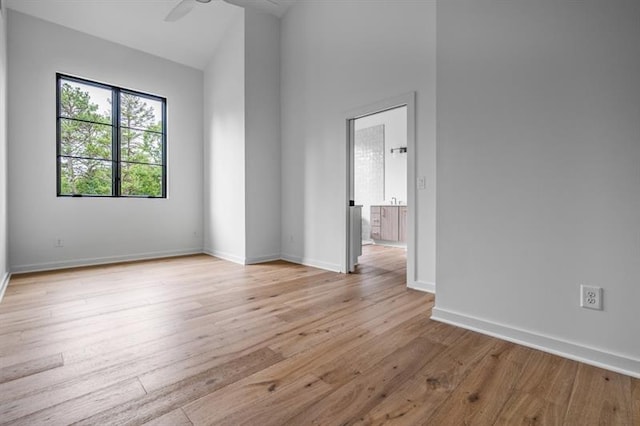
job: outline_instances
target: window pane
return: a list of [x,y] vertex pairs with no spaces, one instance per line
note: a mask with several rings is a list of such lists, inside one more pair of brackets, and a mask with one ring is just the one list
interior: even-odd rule
[[121,144],[120,152],[122,161],[126,161],[146,163],[162,164],[162,134],[137,130],[121,128]]
[[74,156],[110,160],[112,148],[112,126],[108,125],[84,122],[65,119],[60,119],[61,138],[60,141],[60,154],[66,156]]
[[112,195],[112,165],[111,161],[81,159],[65,157],[60,157],[60,164],[61,194],[68,195],[78,194],[87,195]]
[[144,97],[133,95],[125,92],[121,92],[120,111],[120,122],[122,127],[158,132],[162,132],[162,102],[155,100]]
[[162,167],[158,166],[143,164],[136,164],[121,162],[121,169],[122,178],[121,185],[121,195],[126,196],[145,196],[162,197]]
[[94,86],[61,79],[60,82],[61,87],[60,94],[60,115],[63,117],[73,118],[82,120],[105,123],[111,123],[111,107],[112,95],[110,90]]

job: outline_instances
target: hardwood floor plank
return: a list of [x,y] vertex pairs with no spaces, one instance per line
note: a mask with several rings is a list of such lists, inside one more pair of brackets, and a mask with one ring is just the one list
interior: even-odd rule
[[366,347],[358,346],[340,356],[328,361],[312,370],[316,375],[326,382],[335,386],[340,386],[359,376],[390,355],[400,347],[407,345],[418,336],[422,336],[425,323],[430,320],[423,314],[418,314],[411,320],[404,322],[382,334],[378,335],[372,333],[366,343]]
[[127,310],[121,310],[114,312],[93,312],[92,315],[88,315],[79,317],[73,313],[68,311],[65,315],[53,315],[48,310],[40,315],[32,315],[20,320],[0,322],[0,335],[4,335],[16,329],[19,321],[19,328],[26,333],[30,332],[35,335],[50,332],[78,327],[79,323],[88,324],[112,323],[113,320],[132,321],[131,317],[140,318],[151,317],[160,318],[175,311],[177,312],[193,310],[202,306],[199,302],[189,301],[184,303],[173,303],[146,305],[140,307]]
[[[146,394],[138,380],[132,379],[101,389],[97,383],[95,391],[36,411],[31,410],[30,407],[19,406],[14,409],[0,411],[2,415],[0,419],[2,425],[22,425],[26,426],[43,425],[62,425],[75,423],[91,416],[103,410],[125,403],[130,400],[140,397]],[[41,397],[46,398],[47,394]]]
[[[208,335],[200,334],[202,330],[193,330],[183,335],[174,337],[172,341],[155,341],[143,347],[133,346],[122,351],[100,353],[79,364],[70,364],[56,370],[52,370],[0,385],[0,413],[4,406],[19,398],[25,406],[37,407],[45,403],[51,403],[52,399],[62,400],[84,394],[97,383],[111,383],[142,375],[146,372],[176,364],[180,361],[201,354],[209,361],[209,367],[213,367],[237,356],[237,348],[233,346],[234,341],[244,345],[243,341],[250,335],[262,340],[261,334],[271,329],[274,323],[265,321],[254,327],[242,331],[234,330],[225,330],[219,334]],[[39,395],[45,392],[53,394],[47,399],[42,399]],[[214,353],[215,348],[221,349],[222,353]],[[175,381],[180,378],[166,377]]]
[[185,377],[197,375],[221,364],[252,353],[260,349],[270,349],[260,347],[259,343],[264,341],[262,334],[268,332],[262,328],[262,332],[253,333],[242,338],[237,338],[222,345],[216,344],[195,350],[190,346],[185,347],[186,351],[178,355],[174,354],[171,362],[163,361],[159,367],[151,369],[147,372],[139,375],[140,380],[148,391],[154,391],[180,381]]
[[564,421],[565,425],[583,425],[591,423],[605,425],[628,425],[633,424],[631,394],[632,390],[630,377],[584,364],[579,364],[573,388]]
[[[428,296],[426,297],[414,290],[407,290],[407,292],[396,298],[386,299],[375,306],[386,306],[388,314],[384,316],[378,315],[370,321],[367,321],[363,326],[376,334],[381,334],[398,324],[414,316],[419,313],[424,313],[431,309],[433,303]],[[421,297],[415,297],[420,294]]]
[[[106,365],[112,365],[119,358],[112,354],[108,357],[103,356],[103,352],[108,351],[109,349],[113,350],[113,346],[117,346],[113,339],[109,339],[104,342],[109,346],[105,346],[103,351],[98,349],[91,351],[87,357],[88,361],[92,361],[95,360],[95,365],[99,365],[103,367]],[[121,375],[130,370],[130,374],[135,374],[134,366],[128,365],[124,368],[117,368],[117,373],[118,379],[122,379]],[[158,374],[158,370],[152,373],[158,377],[162,377],[162,380],[166,380],[169,378],[172,380],[179,380],[173,378],[172,374]],[[176,363],[177,359],[174,358],[172,362],[170,363],[168,368],[179,371],[181,366],[180,363]],[[137,353],[140,356],[141,349],[141,347],[131,345],[134,351],[133,353]],[[156,363],[149,360],[145,360],[147,368],[154,366]],[[127,359],[131,357],[131,354],[125,352],[122,358]],[[68,375],[59,379],[59,381],[71,379]],[[157,346],[158,342],[155,342],[151,345],[150,350]],[[145,385],[149,386],[146,376],[143,376],[143,380],[145,381]],[[181,336],[182,341],[188,342],[188,338],[184,336]],[[91,364],[87,364],[85,370],[93,368]],[[212,358],[205,352],[203,352],[203,357]],[[76,357],[71,354],[72,355],[66,357],[73,360]],[[85,374],[80,371],[79,370],[76,375]],[[204,366],[198,364],[196,368],[201,368]],[[13,391],[6,394],[14,395]],[[219,359],[215,359],[214,362],[219,362]],[[165,363],[168,363],[168,360],[164,360]],[[154,388],[153,384],[149,387]],[[83,389],[81,385],[79,389]],[[160,346],[165,347],[165,344]],[[168,384],[164,382],[163,385]],[[256,329],[252,330],[256,332]],[[260,342],[262,339],[258,339]],[[81,390],[77,391],[81,393]]]
[[567,406],[574,383],[579,363],[575,361],[539,351],[534,351],[530,356],[528,361],[518,382],[514,387],[519,391],[536,395],[548,401],[561,406]]
[[199,417],[191,417],[195,414],[187,412],[194,425],[214,425],[227,426],[246,425],[277,426],[284,424],[286,420],[315,401],[332,391],[332,387],[313,375],[307,375],[279,389],[275,388],[268,396],[254,402],[250,409],[236,411],[223,418]]
[[[354,357],[366,360],[368,365],[372,366],[400,347],[408,343],[422,331],[428,318],[421,314],[379,336],[358,328],[349,330],[326,343],[322,343],[242,380],[219,390],[186,406],[185,410],[194,421],[203,422],[205,418],[212,421],[223,418],[236,411],[252,411],[255,403],[269,396],[274,392],[298,380],[310,371],[315,375],[324,371],[333,372],[333,380],[329,381],[333,385],[345,383],[351,376],[350,372],[363,367],[343,368],[347,373],[342,381],[338,381],[335,371],[346,362],[355,365]],[[375,354],[368,349],[372,347],[376,349]]]
[[[288,297],[286,301],[287,305],[306,312],[307,315],[319,315],[326,311],[347,303],[361,301],[376,302],[383,299],[401,294],[404,289],[398,287],[399,280],[396,278],[377,277],[376,279],[367,280],[360,276],[355,275],[349,277],[343,285],[340,292],[336,292],[334,288],[319,294],[315,291],[309,292],[300,296],[293,294]],[[387,291],[387,293],[380,293]]]
[[[224,348],[224,354],[231,355],[245,351],[250,351],[263,345],[268,345],[271,349],[288,357],[292,356],[309,348],[332,339],[337,335],[349,330],[358,322],[349,320],[349,315],[362,315],[362,311],[367,309],[369,305],[361,304],[340,310],[341,316],[333,317],[312,321],[313,317],[306,320],[301,320],[286,327],[280,328],[271,327],[268,333],[253,334],[237,342],[237,345],[227,344]],[[172,380],[176,380],[177,375],[182,374],[187,371],[193,373],[204,368],[211,362],[215,362],[215,356],[213,360],[211,355],[220,356],[217,352],[212,353],[210,349],[208,352],[173,363],[163,368],[155,370],[140,377],[146,388],[151,389],[166,385]]]
[[501,342],[473,332],[463,331],[457,344],[452,344],[417,372],[413,377],[385,399],[355,424],[374,425],[388,424],[399,425],[414,425],[422,424],[454,391],[460,385],[470,372],[474,370],[489,351],[494,350]]
[[193,424],[186,415],[182,409],[176,409],[164,415],[154,419],[148,422],[144,423],[145,426],[193,426]]
[[349,424],[360,419],[409,379],[431,359],[443,350],[445,347],[422,337],[418,337],[406,345],[398,349],[369,369],[309,407],[304,409],[299,413],[282,424],[287,425],[314,424]]
[[315,366],[319,366],[366,342],[371,333],[355,328],[346,332],[327,343],[313,347],[302,353],[297,354],[254,374],[207,395],[185,406],[185,411],[194,422],[213,422],[231,415],[237,411],[251,411],[257,403],[306,376]]
[[[198,308],[200,304],[196,302],[177,303],[165,304],[147,305],[140,307],[80,318],[61,318],[57,317],[42,319],[36,322],[25,323],[21,326],[22,332],[14,345],[31,345],[35,347],[38,342],[53,342],[61,340],[82,338],[87,335],[96,334],[112,329],[130,325],[134,321],[143,326],[150,322],[156,325],[160,322],[176,321],[183,312]],[[3,340],[11,341],[9,335],[0,332],[0,334],[4,334]],[[6,347],[3,353],[9,353],[12,348]]]
[[21,330],[25,325],[35,321],[43,320],[44,324],[48,324],[48,321],[52,316],[51,310],[47,307],[29,310],[24,310],[16,312],[4,313],[2,307],[4,300],[10,298],[5,295],[5,297],[0,305],[0,327],[2,330],[2,334],[10,333],[16,330]]
[[55,355],[48,356],[0,368],[0,384],[15,380],[45,371],[60,367],[64,365],[62,354],[53,354]]
[[571,394],[578,366],[577,362],[537,351],[532,353],[518,381],[515,385],[515,391],[511,398],[506,402],[496,424],[501,425],[524,424],[540,424],[559,425],[563,423],[566,410]]
[[455,389],[445,401],[424,424],[443,424],[447,422],[454,424],[494,424],[504,404],[514,393],[516,384],[528,359],[534,350],[506,342],[500,342],[495,348],[490,351]]
[[631,396],[632,400],[632,413],[633,418],[632,421],[634,425],[640,425],[640,380],[634,379],[632,382]]
[[[189,334],[182,334],[182,340],[188,340],[192,335],[201,336],[201,330],[210,328],[212,322],[208,319],[195,319],[188,321],[180,321],[178,312],[176,317],[171,316],[172,309],[167,309],[167,315],[159,319],[152,317],[146,320],[142,318],[138,321],[125,314],[129,322],[127,327],[108,328],[99,332],[93,332],[92,327],[79,327],[81,331],[78,336],[71,332],[63,332],[58,340],[55,336],[43,336],[41,340],[23,344],[20,352],[13,354],[13,358],[19,358],[22,354],[36,349],[48,352],[54,352],[59,349],[65,351],[65,359],[68,363],[77,362],[92,356],[101,354],[108,351],[146,344],[159,339],[167,339],[173,342],[179,340],[172,336],[186,328],[189,330]],[[5,353],[10,353],[14,348],[8,347],[0,350],[3,358],[11,358]]]
[[[350,328],[358,322],[350,322],[346,316],[350,313],[359,315],[361,310],[367,309],[368,305],[362,304],[340,310],[341,317],[324,319],[309,322],[304,319],[281,328],[271,326],[268,333],[255,333],[257,328],[253,327],[251,330],[253,334],[245,336],[237,345],[227,344],[224,348],[225,354],[242,353],[242,351],[249,351],[266,344],[275,351],[287,356],[291,356],[308,348],[328,340]],[[156,370],[141,376],[144,386],[153,389],[159,386],[166,385],[168,380],[185,371],[196,371],[207,365],[212,355],[211,350],[201,355],[186,359],[182,362],[173,363],[164,368]],[[264,313],[262,320],[258,327],[264,326]]]
[[282,360],[280,355],[268,349],[263,349],[228,362],[174,384],[165,387],[136,398],[131,398],[125,403],[115,407],[79,421],[77,425],[115,424],[122,425],[133,425],[143,423],[162,416],[217,389]]
[[289,333],[281,333],[273,338],[269,344],[270,348],[282,354],[286,357],[294,355],[320,343],[327,341],[340,334],[356,326],[360,322],[348,320],[353,317],[360,318],[367,315],[369,306],[364,307],[360,306],[355,306],[346,311],[341,311],[341,316],[332,317],[328,320],[324,318],[308,323],[304,322]]
[[555,425],[560,426],[564,424],[564,418],[566,411],[566,406],[555,404],[544,398],[536,396],[532,394],[515,391],[509,399],[507,403],[500,413],[498,420],[493,424],[502,426],[521,425]]
[[[135,336],[136,331],[145,325],[141,322],[137,322],[134,328],[129,327],[126,331],[122,328],[110,331],[110,335],[108,337],[109,345],[112,346],[118,342],[114,340],[118,335],[124,335],[124,340],[131,340],[133,336]],[[95,340],[99,338],[100,334],[90,334],[87,338],[87,340],[80,341],[77,339],[73,339],[69,338],[72,344],[83,348],[83,354],[91,353],[84,348],[91,344],[91,340]],[[65,341],[56,346],[46,348],[47,351],[52,351],[57,349],[62,346],[68,347],[69,341]],[[75,360],[75,354],[67,351],[68,360]],[[33,347],[38,347],[37,345],[29,347],[24,347],[25,352],[31,351]],[[98,352],[103,352],[99,344],[95,347]],[[163,332],[167,332],[169,329],[165,327]],[[134,344],[139,344],[143,342],[138,341]],[[103,335],[102,338],[107,337]],[[22,355],[21,353],[16,356]]]
[[197,424],[376,424],[412,425],[485,424],[640,425],[640,381],[430,320],[435,296],[406,289],[406,252],[402,249],[373,245],[365,246],[354,274],[339,274],[281,261],[255,265],[239,265],[204,255],[134,262],[13,276],[0,306],[0,424],[39,425],[79,423],[101,425],[142,424],[179,426]]
[[[423,331],[424,335],[431,340],[448,347],[456,344],[465,338],[465,336],[469,334],[467,330],[444,323],[430,320]],[[428,317],[431,317],[431,312],[428,312]]]

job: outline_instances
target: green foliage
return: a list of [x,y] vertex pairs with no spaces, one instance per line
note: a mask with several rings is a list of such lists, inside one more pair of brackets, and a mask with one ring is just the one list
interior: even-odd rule
[[61,189],[64,194],[111,195],[111,126],[97,123],[110,123],[110,116],[106,117],[98,113],[99,106],[91,102],[90,95],[79,87],[74,87],[64,82],[61,92],[61,116],[70,118],[60,120],[61,142],[61,155],[66,156],[61,159]]
[[162,122],[155,122],[153,107],[145,103],[145,99],[131,94],[123,93],[121,97],[121,144],[122,178],[121,194],[126,195],[145,195],[160,196],[162,192],[162,168],[151,164],[159,165],[162,163],[162,135],[156,132],[162,132]]
[[[112,175],[113,171],[112,154],[112,120],[110,111],[99,113],[99,105],[91,100],[90,93],[77,86],[64,82],[61,88],[61,117],[60,121],[61,141],[61,194],[112,195]],[[120,105],[121,119],[120,147],[121,151],[121,195],[162,196],[162,123],[155,120],[154,108],[144,98],[122,92]]]
[[161,196],[162,174],[162,170],[161,166],[156,166],[144,164],[127,163],[123,163],[122,168],[122,182],[121,191],[122,195],[144,195]]

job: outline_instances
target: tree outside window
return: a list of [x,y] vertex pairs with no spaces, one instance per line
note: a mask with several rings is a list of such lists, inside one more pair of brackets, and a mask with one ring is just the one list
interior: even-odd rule
[[58,101],[58,135],[57,140],[58,156],[58,196],[151,197],[156,198],[166,198],[166,102],[164,98],[59,74],[57,79]]

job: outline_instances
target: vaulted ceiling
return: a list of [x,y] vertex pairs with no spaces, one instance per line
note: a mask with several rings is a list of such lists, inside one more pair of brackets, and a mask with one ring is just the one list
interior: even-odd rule
[[[7,0],[7,7],[14,10],[79,31],[118,43],[192,67],[203,69],[207,64],[233,18],[242,12],[241,8],[219,0],[214,0],[206,4],[195,2],[193,10],[177,22],[165,22],[163,18],[182,0]],[[291,1],[286,1],[278,10],[278,14],[282,14]]]

